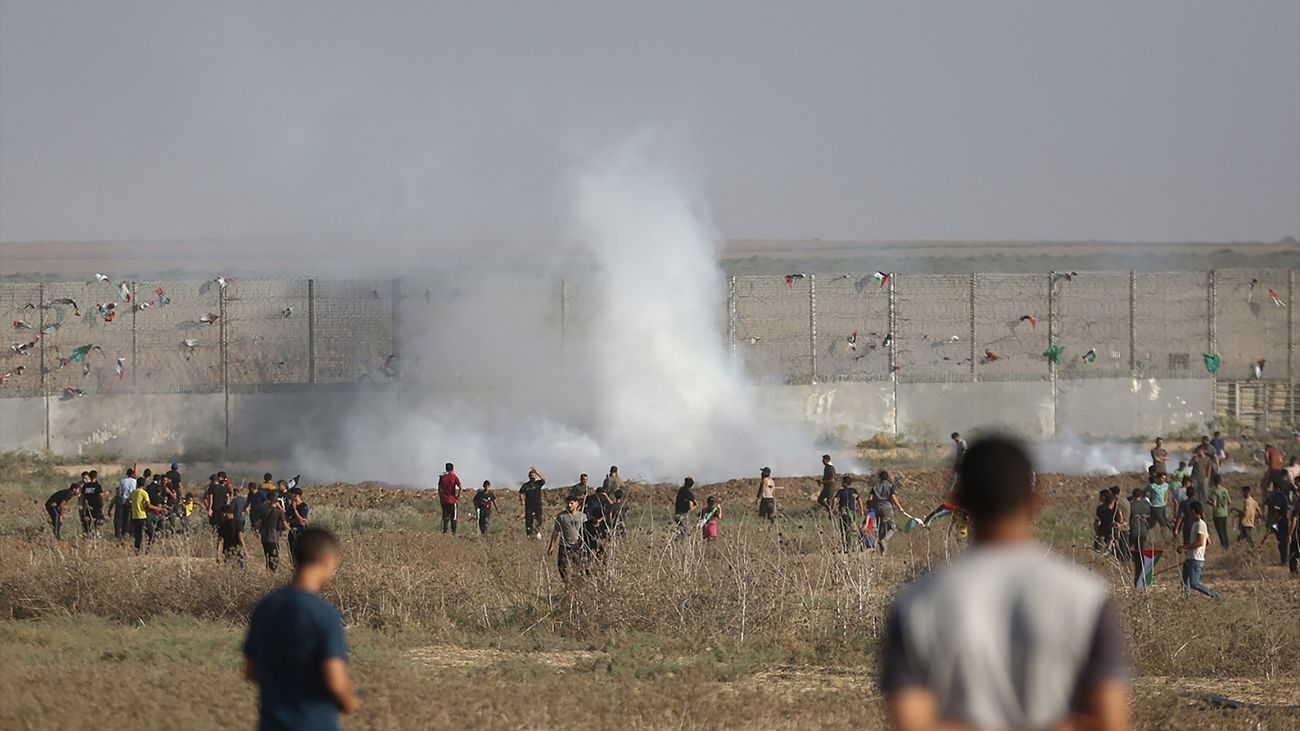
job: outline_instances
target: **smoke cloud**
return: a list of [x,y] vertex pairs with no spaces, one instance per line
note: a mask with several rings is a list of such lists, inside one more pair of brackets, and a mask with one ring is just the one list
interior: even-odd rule
[[[445,462],[454,462],[465,479],[515,480],[536,464],[556,485],[617,463],[626,476],[656,481],[728,479],[769,465],[779,474],[804,472],[818,452],[810,434],[763,418],[756,388],[724,344],[724,276],[719,265],[721,242],[703,203],[651,135],[643,135],[585,169],[571,185],[572,252],[551,252],[533,273],[507,269],[456,273],[431,287],[429,321],[412,324],[422,334],[401,357],[421,388],[404,386],[395,403],[388,393],[351,402],[337,439],[300,449],[299,460],[344,479],[379,478],[411,484],[429,484]],[[555,310],[554,282],[562,273],[573,285],[559,297],[596,298],[592,322],[567,324],[560,339],[545,313]]]

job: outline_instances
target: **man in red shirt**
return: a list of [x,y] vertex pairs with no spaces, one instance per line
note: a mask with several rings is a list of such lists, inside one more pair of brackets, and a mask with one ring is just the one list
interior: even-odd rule
[[446,533],[449,529],[454,536],[457,528],[457,502],[462,489],[460,478],[455,474],[453,463],[445,463],[446,471],[439,477],[438,484],[439,499],[442,515],[442,532]]

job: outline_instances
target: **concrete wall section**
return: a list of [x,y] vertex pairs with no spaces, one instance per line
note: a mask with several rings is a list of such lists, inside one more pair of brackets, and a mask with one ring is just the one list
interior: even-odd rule
[[1168,433],[1188,424],[1203,426],[1212,419],[1213,411],[1213,382],[1205,379],[1130,379],[1062,380],[1058,382],[1057,428],[1081,435],[1116,437],[1151,436]]
[[45,448],[44,431],[44,399],[40,397],[0,398],[0,451],[39,451]]
[[71,398],[50,398],[50,448],[56,454],[70,456],[92,455],[153,456],[162,457],[189,452],[216,450],[224,448],[224,402],[221,394],[153,394],[149,395],[93,395]]
[[809,424],[824,433],[852,444],[878,433],[892,433],[894,428],[894,408],[893,385],[888,382],[852,382],[808,385],[772,386],[761,388],[762,408],[775,420],[790,423]]
[[955,430],[962,433],[996,429],[1003,430],[1029,438],[1043,438],[1053,434],[1053,402],[1050,382],[1006,381],[1002,382],[904,383],[898,384],[898,411],[899,431],[904,435],[926,434],[943,437]]

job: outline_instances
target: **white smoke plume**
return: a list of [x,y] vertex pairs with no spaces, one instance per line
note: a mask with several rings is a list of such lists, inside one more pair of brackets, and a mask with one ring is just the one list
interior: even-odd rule
[[1142,472],[1150,464],[1149,453],[1143,446],[1130,442],[1085,440],[1073,432],[1062,431],[1050,439],[1032,444],[1035,466],[1038,472],[1077,475],[1112,475],[1128,472]]
[[436,295],[447,297],[420,326],[426,335],[402,354],[405,361],[420,359],[436,384],[430,392],[405,385],[395,402],[385,394],[351,401],[336,439],[300,451],[300,460],[339,479],[379,479],[418,485],[430,484],[446,462],[453,462],[468,485],[484,477],[507,484],[523,479],[532,464],[547,473],[553,486],[567,484],[583,471],[597,477],[615,463],[626,477],[675,482],[687,474],[706,481],[754,474],[767,465],[779,474],[805,473],[816,464],[817,450],[810,435],[765,419],[758,406],[757,390],[725,346],[723,274],[718,263],[721,243],[700,201],[642,137],[579,176],[573,188],[573,237],[581,247],[580,256],[550,256],[551,261],[586,262],[583,308],[597,314],[590,323],[572,323],[561,342],[543,313],[554,308],[551,271],[521,275],[516,269],[462,272]]

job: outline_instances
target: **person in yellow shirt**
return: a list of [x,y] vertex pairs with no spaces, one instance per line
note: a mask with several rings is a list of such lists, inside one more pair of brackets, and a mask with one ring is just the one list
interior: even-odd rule
[[160,514],[164,512],[163,507],[152,505],[147,491],[144,487],[138,486],[128,495],[128,505],[135,550],[139,553],[141,549],[148,519],[150,514]]
[[1251,488],[1248,484],[1242,488],[1243,506],[1238,512],[1240,516],[1237,540],[1246,542],[1253,546],[1253,531],[1257,524],[1259,509],[1258,503],[1251,495]]
[[181,511],[182,531],[188,533],[190,529],[190,519],[196,507],[193,494],[187,493],[181,507]]

